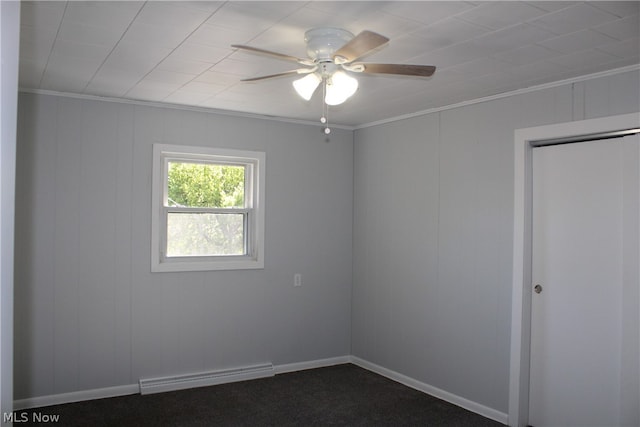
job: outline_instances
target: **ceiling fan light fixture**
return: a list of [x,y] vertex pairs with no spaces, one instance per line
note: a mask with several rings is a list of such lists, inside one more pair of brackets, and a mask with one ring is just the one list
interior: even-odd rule
[[303,77],[294,81],[293,82],[293,86],[299,96],[308,101],[310,100],[317,87],[318,87],[322,80],[316,73],[310,73]]
[[358,80],[350,76],[343,71],[336,71],[331,77],[326,80],[326,88],[325,103],[328,105],[338,105],[343,103],[357,91],[358,87]]
[[317,28],[306,31],[305,36],[308,58],[302,58],[244,45],[231,45],[236,49],[267,55],[279,59],[300,64],[307,67],[264,76],[254,77],[241,80],[250,82],[295,74],[308,74],[292,83],[298,95],[309,102],[318,86],[322,83],[323,111],[320,122],[325,124],[325,134],[330,133],[327,119],[329,106],[340,105],[352,96],[358,89],[358,80],[347,73],[359,73],[430,77],[435,71],[436,67],[424,65],[369,63],[356,62],[389,43],[389,38],[365,29],[355,36],[347,30],[336,28]]

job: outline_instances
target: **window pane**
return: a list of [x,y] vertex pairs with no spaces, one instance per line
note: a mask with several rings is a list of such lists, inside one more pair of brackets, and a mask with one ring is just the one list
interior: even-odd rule
[[193,163],[168,161],[168,180],[167,184],[168,206],[189,207],[213,207],[217,208],[232,207],[244,207],[244,198],[245,166],[208,163]]
[[244,234],[244,214],[182,213],[168,213],[167,222],[167,257],[190,256],[245,255]]

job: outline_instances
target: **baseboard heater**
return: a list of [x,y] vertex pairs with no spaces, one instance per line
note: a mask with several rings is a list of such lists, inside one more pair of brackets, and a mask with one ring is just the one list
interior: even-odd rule
[[140,392],[143,395],[169,391],[180,390],[191,388],[208,386],[274,376],[275,372],[272,362],[263,364],[235,368],[180,375],[142,379],[139,380]]

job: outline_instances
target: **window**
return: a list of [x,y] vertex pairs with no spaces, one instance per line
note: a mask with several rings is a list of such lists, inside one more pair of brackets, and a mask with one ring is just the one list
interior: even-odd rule
[[263,268],[264,204],[264,153],[259,152],[159,144],[154,144],[153,152],[152,239],[152,272]]

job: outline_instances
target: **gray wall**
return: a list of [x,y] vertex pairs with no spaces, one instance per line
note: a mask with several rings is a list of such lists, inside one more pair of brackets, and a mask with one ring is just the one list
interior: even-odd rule
[[356,131],[354,151],[354,269],[351,354],[490,408],[506,413],[508,406],[512,260],[514,129],[640,111],[640,80],[638,71],[628,72],[461,107]]
[[[639,111],[640,81],[638,70],[439,112],[355,131],[333,131],[329,143],[316,127],[179,110],[27,94],[20,96],[19,123],[16,270],[16,399],[134,383],[138,378],[236,366],[265,361],[282,364],[351,354],[498,411],[507,412],[508,391],[513,209],[513,129]],[[266,269],[258,271],[150,274],[150,190],[151,144],[155,142],[264,150],[267,154]],[[293,288],[293,273],[303,274],[303,287]]]
[[[269,361],[277,365],[350,355],[350,322],[352,259],[353,132],[334,129],[328,143],[319,127],[164,108],[21,93],[19,107],[15,293],[15,399],[19,399],[135,383],[141,378],[224,368]],[[155,142],[266,151],[266,245],[264,270],[179,273],[150,273],[151,149]],[[302,273],[303,287],[293,288],[293,273]]]

